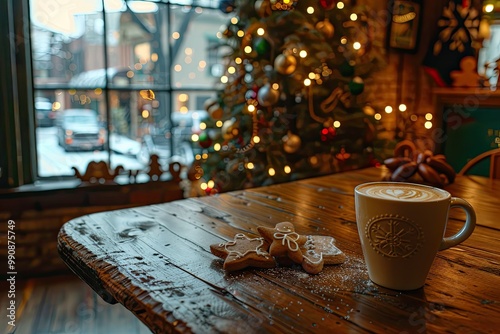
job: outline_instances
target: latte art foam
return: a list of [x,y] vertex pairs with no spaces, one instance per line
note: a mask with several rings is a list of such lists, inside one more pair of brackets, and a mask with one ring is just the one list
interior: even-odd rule
[[450,195],[446,192],[441,190],[423,186],[394,183],[375,183],[358,186],[357,191],[360,193],[371,197],[390,200],[413,201],[418,202],[433,201],[443,199]]

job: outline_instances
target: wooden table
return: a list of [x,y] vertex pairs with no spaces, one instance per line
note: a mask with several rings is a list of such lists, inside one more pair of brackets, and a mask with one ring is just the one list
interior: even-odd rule
[[[424,288],[409,292],[399,292],[379,287],[369,280],[362,254],[355,219],[353,189],[359,183],[383,179],[384,168],[371,168],[283,184],[223,194],[218,196],[188,199],[162,204],[94,214],[69,221],[62,228],[58,237],[60,254],[69,267],[107,301],[123,304],[156,333],[182,332],[209,333],[321,333],[372,332],[405,333],[439,332],[460,333],[498,333],[500,326],[500,181],[481,177],[458,177],[453,185],[445,187],[448,191],[469,201],[477,211],[478,224],[472,236],[459,246],[440,252],[434,262]],[[348,256],[346,262],[337,266],[327,266],[317,275],[308,275],[300,267],[265,269],[246,269],[232,273],[223,272],[221,260],[210,253],[209,245],[233,239],[236,232],[256,236],[258,226],[272,226],[281,221],[291,221],[299,234],[331,235],[336,238],[338,247]],[[452,210],[447,235],[456,232],[465,219],[462,210]]]

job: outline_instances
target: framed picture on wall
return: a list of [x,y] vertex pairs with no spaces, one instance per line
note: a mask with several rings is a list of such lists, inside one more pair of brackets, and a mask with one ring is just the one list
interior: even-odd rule
[[393,0],[391,3],[391,17],[388,34],[388,43],[390,48],[398,49],[410,52],[416,52],[418,45],[422,11],[422,5],[421,1],[403,0]]

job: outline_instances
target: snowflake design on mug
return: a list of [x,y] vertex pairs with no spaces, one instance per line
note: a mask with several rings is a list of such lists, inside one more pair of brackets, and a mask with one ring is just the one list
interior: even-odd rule
[[376,252],[385,256],[397,258],[408,258],[417,252],[422,247],[424,240],[423,230],[414,222],[407,218],[397,215],[386,214],[374,217],[369,220],[365,228],[365,232],[366,236],[369,241],[371,246]]

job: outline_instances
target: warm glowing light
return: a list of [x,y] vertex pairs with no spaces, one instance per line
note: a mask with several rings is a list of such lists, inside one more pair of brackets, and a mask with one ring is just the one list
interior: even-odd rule
[[127,77],[129,78],[133,78],[134,76],[134,72],[132,71],[128,71],[126,74]]
[[148,110],[142,110],[141,114],[142,118],[146,119],[147,118],[148,118],[150,114]]
[[237,35],[237,36],[241,38],[242,37],[246,34],[245,33],[243,30],[238,30]]
[[181,94],[179,94],[178,99],[179,102],[186,102],[188,99],[188,95],[183,93]]
[[359,50],[361,47],[361,43],[359,42],[355,42],[353,43],[353,47],[355,50]]
[[353,21],[356,21],[358,18],[357,14],[353,13],[350,15],[350,19]]
[[221,147],[222,146],[218,143],[216,143],[215,145],[214,143],[213,149],[214,147],[214,151],[220,151]]
[[172,34],[172,38],[176,40],[180,38],[180,33],[178,32],[173,32]]
[[193,142],[197,142],[199,139],[199,135],[195,134],[192,134],[191,139]]
[[242,59],[239,57],[238,57],[234,59],[234,62],[237,64],[241,64],[242,63]]
[[236,68],[234,66],[230,66],[227,70],[229,74],[234,74],[236,72]]
[[202,60],[201,60],[198,65],[200,69],[204,69],[205,68],[207,64],[206,61]]
[[[54,110],[58,110],[62,107],[61,106],[60,102],[54,102],[52,105],[52,109]],[[95,90],[99,89],[101,88],[98,88]],[[102,92],[102,89],[101,90]]]
[[252,48],[251,46],[247,46],[244,48],[244,52],[248,54],[252,52]]
[[207,183],[201,183],[200,187],[202,190],[206,190],[208,187]]
[[193,54],[193,50],[190,48],[186,48],[184,51],[186,55],[191,55]]
[[216,122],[216,126],[218,127],[222,127],[223,123],[221,120],[219,120]]
[[490,13],[494,10],[495,6],[492,4],[486,4],[488,5],[484,6],[484,12],[489,13]]
[[246,168],[251,170],[252,169],[254,168],[254,164],[252,162],[248,162],[246,166]]
[[348,41],[346,37],[342,37],[340,41],[342,45],[343,43],[343,45],[347,44]]
[[232,17],[230,21],[232,24],[237,24],[239,20],[238,19],[237,17]]
[[276,173],[275,169],[271,167],[271,168],[268,169],[268,173],[270,176],[274,176]]
[[384,109],[387,114],[389,114],[393,112],[393,108],[390,106],[386,106],[385,109]]
[[334,121],[333,125],[335,128],[339,128],[341,125],[340,121]]
[[424,123],[424,125],[426,129],[431,129],[433,125],[432,122],[428,121]]
[[258,143],[260,142],[260,137],[258,136],[254,136],[253,138],[253,142],[257,144]]
[[203,122],[201,122],[199,126],[199,127],[201,130],[205,130],[207,128],[207,124]]
[[273,88],[271,89],[278,90],[280,86],[279,85],[278,83],[273,83],[271,87]]
[[307,13],[309,14],[313,14],[314,12],[314,8],[310,6],[307,8]]
[[228,78],[228,77],[224,75],[225,76],[221,76],[221,80],[220,78],[221,83],[227,83],[229,79]]
[[287,166],[284,167],[284,172],[287,174],[291,173],[291,167],[287,165]]
[[407,110],[407,106],[404,104],[400,104],[399,107],[399,111],[404,112]]
[[376,113],[374,116],[375,120],[381,120],[382,117],[380,113]]
[[213,188],[215,186],[215,182],[212,180],[211,180],[207,182],[207,186],[210,188]]
[[151,56],[151,61],[154,62],[158,61],[159,56],[158,55],[157,53],[153,53]]
[[316,165],[318,162],[318,158],[315,156],[313,156],[309,158],[309,162],[313,165]]
[[256,109],[254,105],[248,105],[247,110],[248,108],[248,111],[252,113],[252,111],[253,113]]
[[345,5],[344,4],[344,3],[340,1],[340,2],[337,3],[337,8],[339,9],[343,9]]
[[431,121],[433,119],[433,115],[431,113],[427,113],[425,116],[425,118],[427,121]]
[[174,70],[177,72],[180,72],[182,70],[182,66],[179,64],[178,64],[174,66]]
[[265,32],[264,28],[259,28],[257,29],[257,33],[259,36],[263,36],[265,33]]
[[201,156],[202,155],[198,154],[195,156],[195,160],[201,160]]
[[179,109],[180,112],[183,113],[187,113],[188,111],[188,107],[186,106],[181,106]]
[[137,70],[141,70],[142,68],[142,64],[138,63],[134,64],[134,69]]
[[302,58],[306,58],[307,56],[307,51],[303,50],[302,49],[299,53],[299,56]]
[[205,152],[202,156],[202,158],[206,160],[208,158],[208,154],[206,153]]
[[316,78],[316,74],[312,72],[311,71],[308,75],[309,79],[313,80],[314,79]]
[[311,80],[309,79],[305,79],[304,82],[305,87],[306,86],[310,86],[311,84]]

